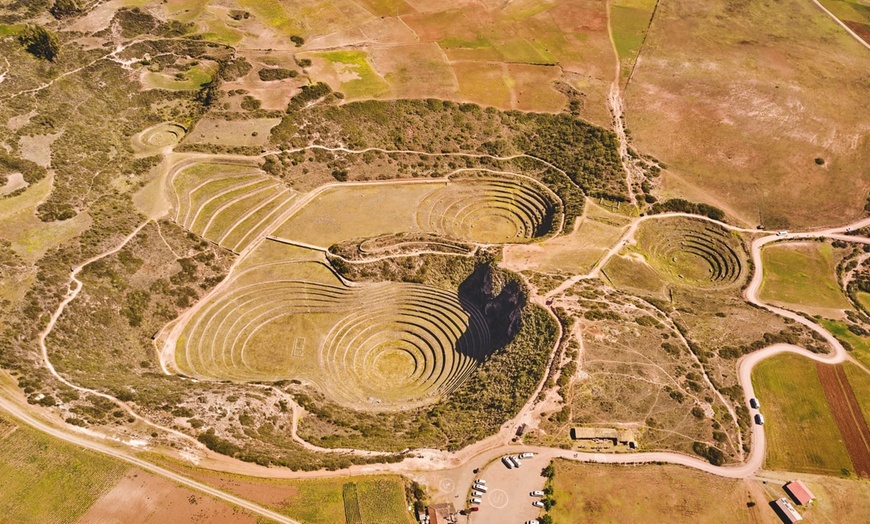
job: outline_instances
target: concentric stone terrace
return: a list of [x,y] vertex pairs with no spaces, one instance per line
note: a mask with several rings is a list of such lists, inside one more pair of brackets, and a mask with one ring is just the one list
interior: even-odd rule
[[186,132],[185,128],[180,125],[171,122],[159,124],[147,129],[133,137],[133,146],[138,149],[143,150],[155,150],[174,145],[178,143],[185,136]]
[[257,282],[256,276],[248,273],[238,284],[203,309],[185,331],[177,346],[176,363],[183,372],[198,377],[245,381],[299,379],[315,383],[331,399],[344,405],[369,409],[397,409],[430,403],[459,386],[486,356],[491,347],[489,331],[479,311],[452,292],[417,284],[386,283],[349,287],[340,284],[285,279]]
[[541,184],[521,177],[487,174],[477,177],[471,176],[453,177],[450,184],[426,197],[420,204],[417,214],[418,227],[423,231],[481,243],[510,243],[523,242],[549,234],[561,218],[561,201]]
[[215,163],[205,163],[187,167],[174,175],[171,186],[175,196],[176,223],[229,249],[239,252],[249,245],[262,233],[290,206],[293,196],[284,185],[253,166]]
[[639,246],[646,256],[648,262],[663,276],[670,280],[683,284],[704,287],[715,287],[731,285],[742,279],[747,263],[747,256],[739,238],[727,230],[709,222],[698,219],[675,218],[666,220],[659,220],[654,223],[647,222],[638,231]]

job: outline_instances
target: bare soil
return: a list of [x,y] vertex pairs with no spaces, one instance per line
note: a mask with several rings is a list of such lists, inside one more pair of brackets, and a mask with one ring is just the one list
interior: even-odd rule
[[132,468],[115,487],[100,498],[79,521],[82,524],[123,524],[226,523],[256,523],[256,518],[247,512],[203,495],[190,489],[178,486],[164,478]]

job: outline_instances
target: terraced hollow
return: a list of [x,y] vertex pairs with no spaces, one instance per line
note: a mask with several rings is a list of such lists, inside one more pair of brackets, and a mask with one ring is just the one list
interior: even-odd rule
[[714,224],[700,220],[678,218],[659,221],[655,224],[645,223],[638,232],[638,246],[645,255],[648,263],[667,279],[679,283],[702,287],[720,287],[735,284],[745,276],[748,263],[748,257],[739,239],[726,230]]
[[490,334],[481,312],[452,292],[418,284],[386,283],[349,287],[343,285],[291,280],[256,281],[255,269],[239,280],[239,284],[206,305],[186,328],[176,346],[176,364],[182,372],[196,377],[242,381],[307,380],[317,385],[332,400],[351,407],[381,410],[401,409],[431,403],[461,385],[491,350]]
[[451,184],[432,193],[423,200],[417,211],[417,224],[422,231],[444,235],[454,238],[481,243],[519,243],[546,236],[561,219],[561,204],[556,196],[539,183],[520,177],[489,175],[480,177],[464,176],[451,178]]

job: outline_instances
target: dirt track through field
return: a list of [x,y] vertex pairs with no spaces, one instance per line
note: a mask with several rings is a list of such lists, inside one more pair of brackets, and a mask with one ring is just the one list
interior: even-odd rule
[[833,415],[857,474],[863,478],[870,478],[870,431],[842,365],[830,365],[817,363],[817,373],[824,390],[828,405]]

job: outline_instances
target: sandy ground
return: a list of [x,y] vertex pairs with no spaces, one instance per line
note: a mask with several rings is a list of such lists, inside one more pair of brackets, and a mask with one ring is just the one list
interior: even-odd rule
[[185,523],[253,523],[257,520],[249,513],[186,488],[177,485],[166,479],[143,471],[133,467],[116,486],[100,498],[78,522],[85,524],[143,524],[147,523],[160,524]]

